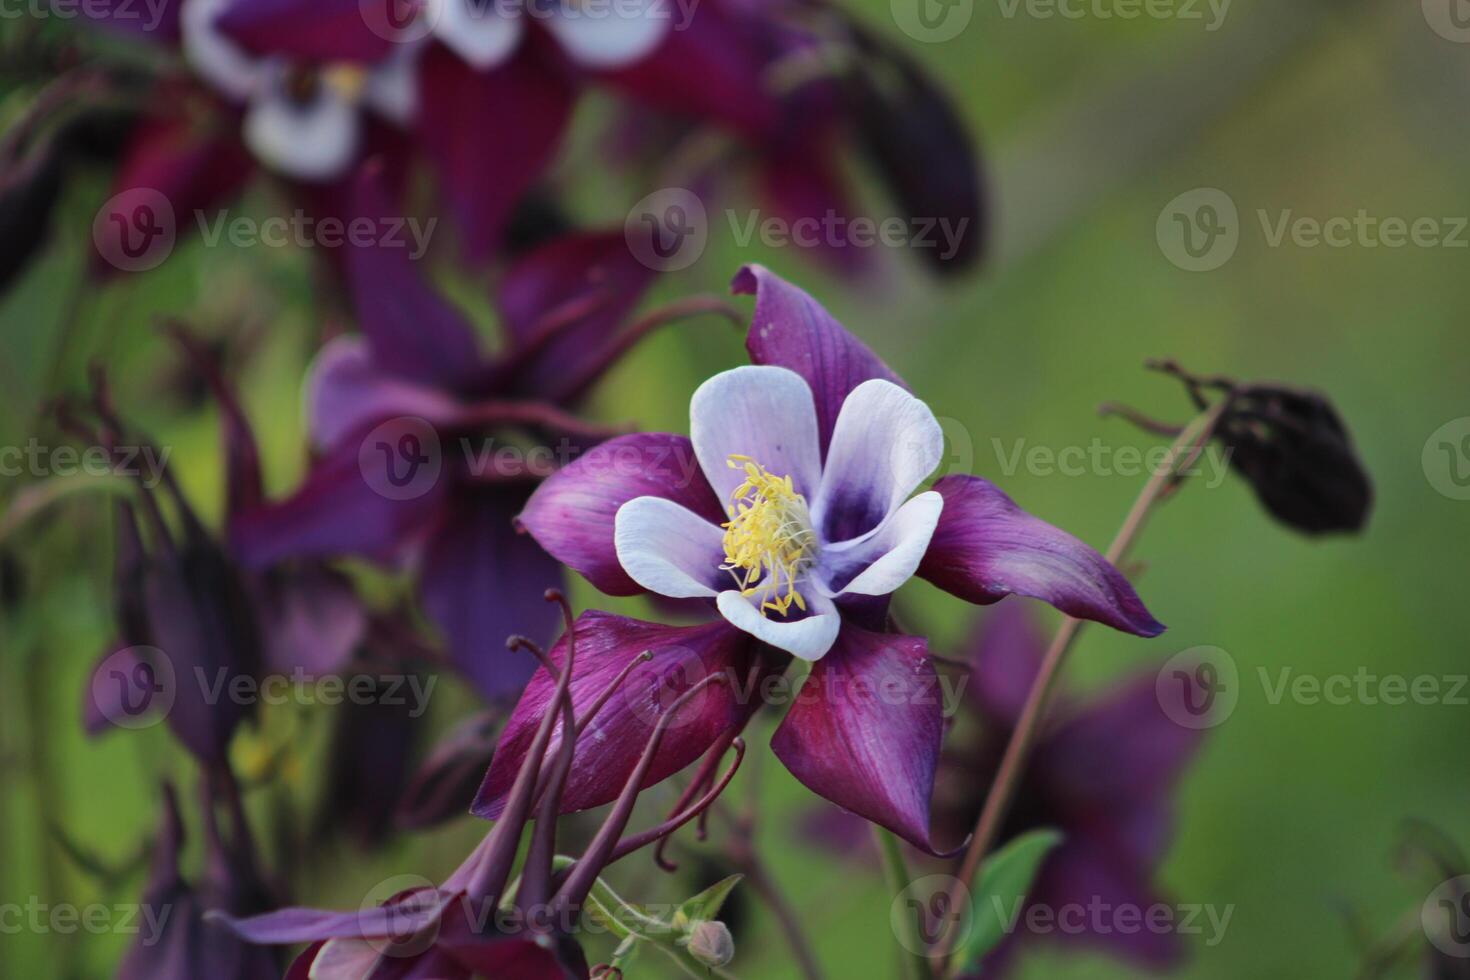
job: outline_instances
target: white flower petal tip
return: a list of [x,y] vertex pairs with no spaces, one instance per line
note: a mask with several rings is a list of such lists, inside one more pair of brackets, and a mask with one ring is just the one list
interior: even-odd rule
[[733,626],[772,646],[779,648],[803,660],[814,661],[821,659],[835,644],[841,625],[840,615],[831,601],[814,592],[806,600],[811,612],[806,618],[790,622],[782,622],[767,618],[750,600],[738,591],[730,590],[719,593],[717,607],[722,616]]

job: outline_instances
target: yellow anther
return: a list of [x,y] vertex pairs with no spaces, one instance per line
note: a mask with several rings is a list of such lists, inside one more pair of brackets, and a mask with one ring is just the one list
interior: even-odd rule
[[786,615],[793,604],[803,612],[807,605],[796,584],[815,556],[816,542],[805,497],[796,491],[790,476],[778,477],[748,456],[731,454],[726,465],[745,474],[745,481],[732,492],[723,542],[726,560],[721,568],[730,572],[744,595],[761,597],[761,608]]

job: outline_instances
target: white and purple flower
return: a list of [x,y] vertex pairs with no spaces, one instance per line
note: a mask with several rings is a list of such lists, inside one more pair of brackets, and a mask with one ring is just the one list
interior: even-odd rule
[[[667,627],[589,612],[578,623],[578,639],[594,656],[587,686],[572,691],[579,707],[594,694],[592,677],[629,668],[625,710],[603,712],[592,725],[604,734],[581,740],[563,806],[569,811],[608,802],[633,762],[621,750],[652,724],[660,699],[720,672],[735,680],[703,698],[701,718],[655,760],[653,779],[678,771],[739,729],[759,706],[753,691],[789,666],[788,654],[813,662],[805,686],[772,739],[772,748],[797,778],[817,793],[930,851],[929,803],[944,725],[933,685],[935,674],[925,639],[895,632],[886,612],[891,594],[915,575],[971,602],[989,604],[1013,593],[1043,599],[1064,612],[1147,637],[1163,631],[1126,580],[1103,556],[1076,538],[1024,512],[994,485],[975,476],[946,476],[927,491],[913,495],[941,461],[943,436],[933,414],[876,355],[847,332],[811,297],[767,270],[753,265],[736,276],[734,291],[758,297],[746,345],[756,365],[719,374],[699,388],[691,404],[691,437],[653,433],[614,437],[546,480],[530,498],[518,521],[553,556],[611,595],[651,594],[709,602],[722,619],[695,627]],[[536,674],[514,713],[476,804],[476,813],[495,817],[550,685],[546,672]],[[896,689],[919,697],[873,696]]]

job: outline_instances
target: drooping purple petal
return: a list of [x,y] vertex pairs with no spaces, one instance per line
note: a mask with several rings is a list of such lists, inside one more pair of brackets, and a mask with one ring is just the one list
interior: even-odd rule
[[654,496],[671,500],[716,524],[725,520],[723,509],[701,473],[690,439],[666,433],[643,433],[616,437],[593,448],[541,483],[516,521],[555,558],[584,576],[607,595],[635,595],[643,590],[621,567],[615,549],[615,516],[621,505],[637,497]]
[[988,605],[1012,593],[1044,600],[1068,615],[1100,622],[1120,630],[1148,637],[1159,635],[1166,628],[1151,615],[1125,577],[1098,552],[1076,538],[1023,511],[1008,496],[988,481],[972,476],[948,476],[933,487],[945,497],[944,509],[919,573],[939,587],[967,601]]
[[752,264],[742,268],[731,283],[735,294],[755,294],[756,304],[746,342],[753,363],[785,367],[803,376],[814,393],[823,454],[827,449],[842,405],[849,393],[864,381],[879,378],[906,387],[900,378],[873,352],[838,323],[814,298],[764,267]]
[[353,434],[392,418],[417,418],[436,426],[452,424],[461,411],[461,404],[443,389],[409,380],[394,370],[392,358],[375,351],[358,337],[342,336],[329,341],[317,355],[307,381],[307,410],[310,433],[314,445],[324,449],[337,446]]
[[409,482],[417,496],[389,496],[367,476],[373,471],[363,463],[360,440],[348,439],[315,462],[302,486],[287,499],[245,512],[232,522],[230,529],[231,550],[246,566],[261,569],[288,558],[320,558],[356,555],[383,561],[423,533],[441,508],[448,481],[442,473],[423,486]]
[[[579,719],[627,666],[648,650],[652,659],[636,665],[577,740],[573,765],[561,803],[561,812],[573,812],[615,800],[633,771],[650,734],[668,705],[710,674],[725,674],[727,682],[706,687],[673,720],[650,769],[647,784],[652,785],[697,760],[723,733],[743,725],[758,705],[759,677],[781,667],[765,662],[758,643],[722,622],[690,627],[671,627],[590,610],[576,621],[577,662],[570,693]],[[543,668],[532,678],[506,726],[472,812],[489,820],[498,817],[556,685]],[[555,664],[565,662],[566,637],[550,653]],[[561,734],[553,738],[547,755],[555,755]],[[756,686],[750,687],[752,668],[756,668]]]
[[817,663],[772,740],[772,750],[802,783],[823,797],[890,830],[926,852],[936,852],[930,838],[929,808],[943,732],[942,708],[936,674],[924,638],[892,634],[876,634],[845,624],[831,652]]
[[[100,216],[94,228],[105,228],[119,236],[115,244],[127,258],[141,241],[145,250],[172,245],[174,239],[166,234],[153,234],[153,229],[170,229],[165,216],[157,213],[160,195],[172,210],[172,228],[181,234],[197,227],[196,214],[213,223],[219,216],[214,211],[239,193],[256,170],[255,160],[240,141],[237,133],[226,124],[201,125],[186,112],[165,112],[145,118],[136,128],[114,177],[108,211]],[[115,268],[114,242],[109,238],[97,241],[106,249],[97,253],[92,271],[106,275]],[[167,105],[172,100],[182,100],[185,93],[176,87],[159,86],[153,103]],[[132,233],[146,228],[152,241],[144,241]]]
[[1203,742],[1204,730],[1178,725],[1167,716],[1157,700],[1155,671],[1146,671],[1059,723],[1037,753],[1035,766],[1065,790],[1070,805],[1075,805],[1080,819],[1097,818],[1098,829],[1104,832],[1110,849],[1148,870],[1161,858],[1169,842],[1172,827],[1170,793]]
[[262,56],[284,56],[292,60],[323,61],[377,62],[387,56],[395,42],[383,27],[389,23],[388,9],[393,0],[236,0],[227,6],[217,21],[218,28],[247,50]]
[[[472,379],[481,367],[476,335],[464,316],[430,286],[424,267],[417,263],[406,241],[390,243],[384,238],[365,243],[355,241],[349,245],[348,269],[358,324],[370,343],[375,359],[381,370],[424,384],[454,386]],[[355,208],[359,215],[373,219],[377,228],[389,228],[389,217],[403,211],[390,205],[383,177],[378,167],[368,166],[355,183]]]
[[240,918],[220,913],[210,914],[210,920],[248,942],[274,945],[340,938],[387,937],[412,934],[438,920],[445,910],[461,893],[446,890],[425,888],[378,907],[349,911],[336,911],[298,907],[286,908],[255,916]]
[[534,51],[536,44],[526,43],[512,60],[489,72],[476,72],[447,48],[435,45],[424,54],[421,69],[421,105],[417,131],[428,156],[435,162],[470,257],[484,256],[498,241],[515,206],[541,176],[554,155],[570,116],[575,93],[568,82]]
[[616,335],[653,281],[654,271],[638,261],[627,245],[622,230],[562,236],[531,252],[508,269],[496,297],[502,321],[513,337],[515,346],[504,359],[503,372],[512,393],[534,393],[554,402],[575,398],[595,377]]
[[165,718],[174,735],[201,760],[212,763],[222,761],[235,728],[254,710],[252,704],[226,694],[237,680],[257,674],[261,663],[258,632],[247,596],[233,568],[211,543],[200,541],[186,544],[179,553],[159,555],[145,574],[144,592],[148,615],[150,640],[168,662],[172,674],[173,698]]
[[[783,139],[764,149],[759,159],[759,187],[762,203],[775,215],[795,229],[816,221],[818,227],[827,227],[830,214],[845,218],[855,213],[855,208],[844,182],[839,163],[835,134],[825,135],[817,133],[792,141]],[[870,250],[859,246],[848,236],[839,233],[820,235],[816,244],[801,247],[804,257],[819,262],[840,276],[855,277],[872,265]]]
[[419,587],[425,612],[443,632],[453,661],[486,700],[497,700],[520,690],[533,673],[534,660],[523,653],[507,651],[506,639],[515,633],[541,643],[550,642],[560,615],[557,607],[544,601],[545,590],[560,586],[564,576],[559,564],[530,538],[516,532],[512,521],[525,500],[524,489],[493,488],[459,492],[442,517],[440,525],[426,547]]

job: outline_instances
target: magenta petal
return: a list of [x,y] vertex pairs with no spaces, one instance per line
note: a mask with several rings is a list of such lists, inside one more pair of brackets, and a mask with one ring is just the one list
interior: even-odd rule
[[[131,228],[138,207],[156,208],[160,195],[172,209],[174,227],[180,235],[199,226],[196,214],[213,223],[219,215],[213,212],[236,196],[255,171],[255,161],[230,126],[202,126],[188,114],[180,112],[146,117],[135,129],[115,175],[108,204],[112,210],[101,218],[102,227]],[[154,93],[156,101],[182,100],[189,93],[161,85]],[[114,255],[95,254],[94,272],[111,273]],[[159,243],[173,244],[167,235],[156,238]]]
[[[359,325],[371,345],[376,363],[397,375],[428,384],[453,385],[471,379],[479,369],[480,357],[475,333],[464,316],[430,286],[426,267],[417,263],[406,238],[402,241],[350,245],[348,270]],[[369,166],[358,180],[355,195],[355,211],[375,221],[375,227],[392,228],[392,216],[403,212],[390,204],[381,169]]]
[[764,49],[762,34],[769,32],[769,24],[744,21],[708,1],[674,16],[691,18],[687,24],[678,23],[652,54],[621,70],[598,73],[598,79],[617,87],[639,101],[665,111],[699,120],[713,120],[756,137],[775,128],[781,109],[765,76],[770,59]]
[[217,912],[209,914],[208,919],[251,943],[272,945],[314,941],[333,938],[389,937],[411,934],[435,922],[460,893],[450,891],[425,889],[410,895],[410,903],[396,902],[357,911],[335,911],[297,907],[287,908],[247,918],[238,918]]
[[1099,553],[1076,538],[1023,511],[1008,496],[988,481],[973,476],[948,476],[933,486],[945,498],[942,514],[918,574],[945,590],[972,603],[989,604],[1013,593],[1043,600],[1070,616],[1100,622],[1123,631],[1147,637],[1158,636],[1166,628],[1151,615],[1125,577]]
[[427,488],[411,482],[407,488],[414,496],[390,497],[367,480],[368,471],[360,461],[361,439],[348,439],[316,462],[302,486],[287,499],[242,513],[230,524],[231,552],[244,564],[257,570],[289,558],[319,558],[355,555],[376,559],[389,558],[429,524],[437,514],[444,498],[446,479],[442,473]]
[[614,546],[614,523],[617,510],[626,502],[642,495],[671,499],[716,524],[727,518],[701,472],[688,437],[659,433],[643,433],[616,437],[595,447],[544,481],[535,491],[517,521],[556,559],[582,574],[600,590],[611,595],[634,595],[643,591],[620,566]]
[[512,634],[524,635],[540,643],[550,642],[560,615],[557,607],[544,601],[545,590],[562,585],[564,575],[559,565],[528,537],[516,533],[512,521],[524,500],[524,490],[489,489],[461,494],[450,507],[425,550],[420,588],[425,612],[445,635],[452,660],[488,701],[518,692],[531,676],[535,661],[524,653],[507,651],[506,640]]
[[772,751],[801,782],[821,796],[888,829],[927,852],[935,853],[929,830],[929,807],[944,728],[937,676],[922,637],[873,633],[845,624],[833,648],[814,665],[803,688],[772,739]]
[[481,257],[498,243],[508,219],[522,197],[544,173],[556,151],[571,114],[575,94],[569,84],[532,51],[535,45],[524,45],[514,60],[489,72],[477,72],[442,45],[435,45],[424,54],[421,69],[421,106],[418,123],[420,141],[438,168],[469,256]]
[[[497,295],[502,321],[515,339],[516,348],[507,357],[507,381],[516,393],[535,393],[550,401],[562,401],[576,396],[594,378],[597,367],[605,363],[610,344],[651,283],[655,273],[632,254],[621,231],[570,235],[553,240],[518,261],[508,270]],[[586,311],[548,334],[544,328],[549,319],[580,303],[587,303]]]
[[[728,682],[708,687],[680,710],[659,748],[645,785],[652,785],[694,762],[724,733],[743,724],[758,705],[759,675],[754,688],[746,688],[753,666],[763,673],[774,668],[761,661],[758,642],[721,621],[693,627],[671,627],[589,610],[574,624],[578,650],[570,692],[579,720],[623,669],[648,650],[653,658],[637,665],[577,740],[574,761],[561,804],[561,812],[572,812],[604,804],[616,798],[637,764],[648,737],[665,709],[680,695],[711,674],[725,674]],[[543,668],[532,678],[505,728],[471,812],[487,819],[497,819],[556,686]],[[550,653],[555,663],[564,663],[567,641],[563,638]],[[558,732],[547,751],[554,758],[561,737]]]
[[227,6],[216,21],[217,27],[247,50],[258,55],[281,55],[293,60],[375,62],[386,57],[395,42],[388,30],[388,6],[394,0],[237,0]]
[[906,387],[902,381],[880,358],[841,325],[810,295],[762,266],[753,264],[741,268],[731,284],[735,294],[755,294],[756,304],[746,343],[751,359],[756,364],[782,366],[800,374],[812,388],[815,398],[822,449],[824,455],[843,402],[851,391],[865,381],[878,378]]

